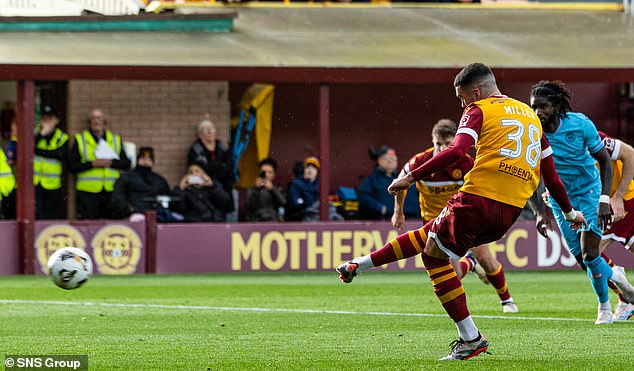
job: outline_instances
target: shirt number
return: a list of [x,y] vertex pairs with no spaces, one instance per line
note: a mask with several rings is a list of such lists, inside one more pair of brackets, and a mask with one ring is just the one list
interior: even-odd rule
[[516,130],[507,134],[507,139],[515,143],[515,149],[505,148],[500,148],[500,155],[511,158],[516,159],[520,158],[523,153],[526,161],[530,167],[534,169],[537,165],[541,154],[541,143],[539,135],[539,130],[536,125],[529,123],[527,126],[529,143],[526,145],[525,152],[521,142],[525,132],[525,127],[521,121],[513,119],[501,119],[501,125],[506,127],[510,126],[516,128]]

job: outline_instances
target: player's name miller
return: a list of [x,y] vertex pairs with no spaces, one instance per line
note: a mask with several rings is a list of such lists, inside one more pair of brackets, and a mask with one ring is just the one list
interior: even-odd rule
[[521,107],[515,106],[507,106],[505,105],[504,107],[506,114],[511,114],[518,115],[531,118],[536,118],[534,111],[533,111],[529,109],[528,110]]
[[502,160],[499,164],[498,171],[511,175],[524,180],[529,181],[533,179],[532,173],[522,168],[515,165],[505,163]]

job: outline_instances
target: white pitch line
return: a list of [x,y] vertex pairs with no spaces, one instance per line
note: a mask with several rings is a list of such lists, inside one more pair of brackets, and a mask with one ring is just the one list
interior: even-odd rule
[[[38,300],[0,300],[0,304],[21,304],[75,306],[101,307],[138,308],[167,309],[203,310],[224,311],[239,311],[260,312],[283,313],[303,313],[326,314],[359,315],[395,316],[414,317],[446,317],[446,314],[412,313],[384,312],[368,311],[370,312],[331,310],[295,309],[277,308],[245,307],[192,306],[182,305],[147,304],[137,303],[109,303],[87,302],[52,301]],[[591,319],[568,318],[534,317],[517,316],[473,315],[474,318],[517,320],[552,321],[587,322]]]

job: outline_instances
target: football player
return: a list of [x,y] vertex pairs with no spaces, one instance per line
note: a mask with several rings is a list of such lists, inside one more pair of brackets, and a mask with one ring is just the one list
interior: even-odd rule
[[336,268],[343,282],[349,282],[361,270],[381,265],[399,258],[420,254],[439,301],[456,326],[460,337],[452,343],[451,353],[440,360],[467,360],[488,350],[488,342],[477,328],[467,306],[465,291],[449,259],[460,259],[473,247],[496,241],[506,233],[518,218],[527,200],[535,191],[541,174],[552,195],[560,204],[564,216],[571,224],[571,228],[578,229],[587,225],[583,214],[573,209],[555,169],[551,155],[552,151],[542,132],[541,125],[535,114],[526,104],[501,94],[497,86],[493,73],[487,65],[475,62],[462,69],[454,79],[454,88],[464,110],[455,139],[450,146],[419,167],[393,181],[387,190],[395,196],[417,181],[440,171],[455,163],[466,155],[471,146],[477,145],[473,169],[465,176],[465,180],[459,191],[448,202],[437,218],[417,230],[402,234],[368,256],[353,260]]
[[[614,270],[619,270],[625,275],[623,268],[614,264],[611,259],[604,254],[605,249],[614,241],[619,242],[634,255],[634,180],[634,149],[630,145],[599,131],[600,136],[611,158],[613,167],[613,179],[610,194],[610,204],[614,214],[613,221],[610,229],[604,231],[600,245],[602,256]],[[634,316],[634,303],[630,302],[616,286],[610,280],[609,285],[618,295],[619,300],[614,309],[613,321],[624,321]]]
[[[438,172],[416,182],[416,186],[419,192],[419,198],[423,222],[426,223],[436,218],[445,206],[447,202],[460,188],[464,182],[464,176],[473,168],[473,159],[467,155],[454,164]],[[479,246],[472,249],[466,256],[459,260],[451,259],[452,265],[461,280],[469,272],[475,273],[484,283],[493,285],[501,301],[503,312],[508,313],[517,313],[519,310],[509,292],[502,265],[493,256],[487,246]],[[432,130],[432,139],[433,147],[412,157],[401,170],[400,177],[423,164],[448,147],[456,136],[457,125],[449,119],[439,120]],[[395,228],[402,230],[405,220],[403,209],[403,203],[407,190],[402,190],[395,197],[395,206],[392,218],[392,223]]]
[[[572,255],[578,258],[586,268],[587,274],[598,300],[598,314],[595,324],[608,324],[614,322],[608,294],[608,280],[612,280],[628,300],[634,299],[634,291],[621,270],[612,268],[601,256],[599,246],[603,230],[611,229],[612,215],[609,196],[612,183],[612,162],[593,122],[583,114],[571,111],[571,93],[561,81],[541,81],[532,87],[530,102],[541,122],[545,134],[551,145],[556,168],[568,192],[572,206],[581,210],[588,219],[588,227],[574,231],[566,227],[567,222],[561,216],[560,205],[550,197],[549,203],[556,221]],[[551,224],[551,216],[547,213],[539,212],[537,216],[537,227],[542,236]],[[599,169],[594,165],[598,161]]]

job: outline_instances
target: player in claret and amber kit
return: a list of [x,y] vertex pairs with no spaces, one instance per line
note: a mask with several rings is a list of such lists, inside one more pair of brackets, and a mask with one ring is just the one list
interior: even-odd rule
[[449,147],[419,167],[396,179],[388,189],[394,195],[421,179],[444,169],[464,157],[471,146],[476,145],[474,168],[465,176],[465,182],[457,194],[450,199],[438,217],[418,230],[401,235],[370,255],[370,261],[346,263],[337,269],[343,282],[350,282],[359,270],[383,264],[395,255],[420,253],[437,296],[443,307],[457,327],[459,338],[452,343],[452,351],[441,360],[467,360],[487,350],[489,344],[474,323],[467,305],[465,291],[449,260],[462,258],[472,247],[496,241],[507,232],[519,216],[528,198],[534,193],[541,175],[552,196],[556,199],[571,227],[576,230],[586,224],[583,214],[574,210],[571,206],[562,183],[555,170],[548,141],[543,137],[540,120],[528,105],[500,93],[490,67],[479,63],[473,63],[460,70],[453,83],[464,110],[455,139]]

